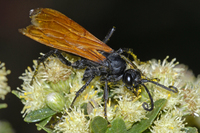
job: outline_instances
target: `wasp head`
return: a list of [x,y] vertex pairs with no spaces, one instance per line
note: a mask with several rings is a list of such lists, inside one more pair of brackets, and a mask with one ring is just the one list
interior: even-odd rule
[[129,89],[133,88],[137,88],[139,84],[140,85],[142,83],[141,80],[141,73],[136,69],[129,69],[125,71],[123,75],[123,78],[122,79],[125,84],[125,86]]

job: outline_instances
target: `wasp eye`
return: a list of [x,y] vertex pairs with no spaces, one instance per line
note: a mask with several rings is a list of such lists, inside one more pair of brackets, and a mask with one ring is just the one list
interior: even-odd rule
[[124,73],[123,78],[123,82],[128,86],[132,86],[133,79],[131,74],[129,73]]

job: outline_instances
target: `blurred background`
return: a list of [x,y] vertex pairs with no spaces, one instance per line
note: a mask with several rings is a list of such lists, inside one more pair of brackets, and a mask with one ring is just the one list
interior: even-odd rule
[[[30,24],[29,11],[31,9],[41,7],[46,7],[58,10],[84,27],[94,35],[101,40],[104,38],[108,31],[112,26],[116,26],[116,31],[108,43],[109,46],[116,50],[120,48],[132,48],[134,52],[140,60],[145,61],[153,58],[162,60],[169,54],[169,61],[174,58],[181,63],[188,65],[190,70],[191,68],[197,77],[200,72],[200,36],[200,0],[170,0],[166,1],[162,0],[158,1],[148,0],[135,0],[129,1],[104,0],[94,1],[86,0],[82,1],[78,0],[67,0],[63,1],[49,0],[0,0],[0,61],[5,62],[7,69],[11,70],[11,73],[8,77],[9,81],[8,82],[12,90],[20,86],[23,82],[17,78],[26,70],[27,66],[32,66],[32,60],[38,58],[40,52],[45,53],[49,51],[49,47],[43,45],[24,36],[18,32],[18,28],[24,28]],[[8,103],[8,108],[0,110],[0,120],[5,120],[9,121],[14,129],[18,133],[33,133],[37,132],[35,124],[28,124],[24,122],[21,113],[23,106],[18,98],[11,94],[7,94],[6,101],[2,101]]]

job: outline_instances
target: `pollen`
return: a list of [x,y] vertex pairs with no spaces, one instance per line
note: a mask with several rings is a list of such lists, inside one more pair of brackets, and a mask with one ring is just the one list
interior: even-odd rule
[[68,124],[70,124],[67,118],[65,118],[65,122]]
[[109,98],[107,106],[110,107],[111,105],[111,99]]
[[168,98],[171,97],[171,94],[168,94]]
[[90,89],[90,92],[94,87],[94,85],[92,85]]
[[90,97],[92,98],[93,97],[97,94],[97,91],[95,91]]
[[97,109],[94,109],[94,113],[93,111],[94,115],[96,115]]
[[21,100],[22,98],[26,100],[29,100],[30,98],[26,96],[22,96],[20,95]]
[[24,95],[28,95],[32,94],[32,92],[24,92]]
[[138,93],[139,95],[142,91],[140,88],[138,91]]
[[85,100],[86,100],[88,96],[88,94],[87,94],[84,96]]
[[71,117],[69,118],[73,121],[75,120]]
[[114,112],[115,112],[118,106],[119,105],[115,105],[113,111]]

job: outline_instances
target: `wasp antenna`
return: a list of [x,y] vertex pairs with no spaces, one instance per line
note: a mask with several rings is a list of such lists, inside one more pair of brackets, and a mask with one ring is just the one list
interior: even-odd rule
[[178,93],[178,89],[174,86],[169,86],[168,88],[174,92],[174,93]]
[[149,91],[145,85],[143,84],[140,85],[144,86],[145,89],[149,96],[151,103],[151,107],[149,109],[149,104],[145,102],[142,104],[143,108],[148,111],[149,111],[153,110],[154,104],[153,99]]
[[158,86],[162,87],[162,88],[172,92],[177,93],[178,91],[178,90],[175,86],[171,86],[167,87],[161,84],[160,84],[157,82],[145,79],[144,80],[143,78],[142,83],[149,82],[150,82]]
[[105,43],[107,43],[110,38],[113,34],[116,29],[114,26],[109,30],[109,31],[105,37],[103,41]]

